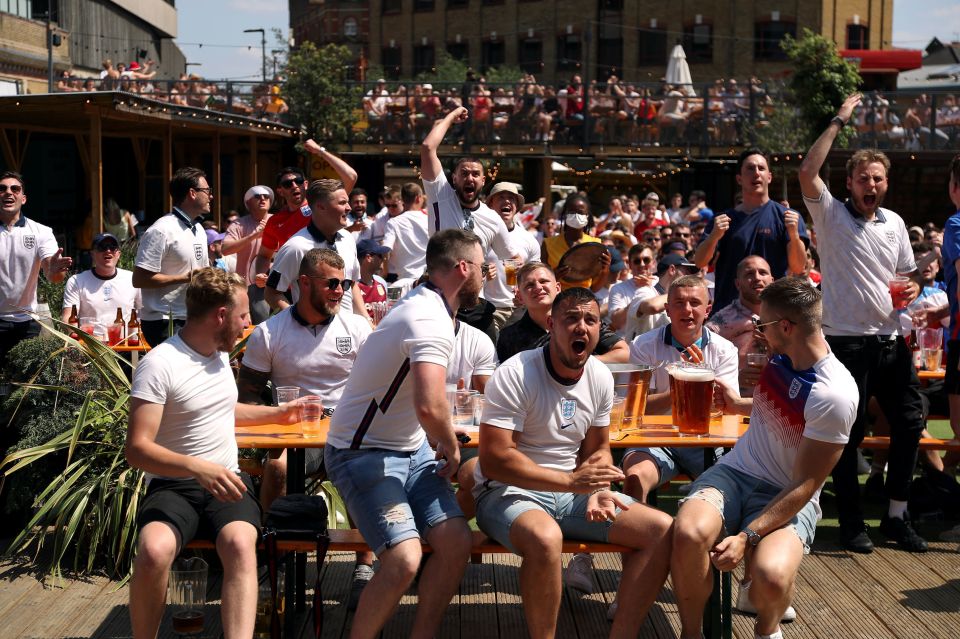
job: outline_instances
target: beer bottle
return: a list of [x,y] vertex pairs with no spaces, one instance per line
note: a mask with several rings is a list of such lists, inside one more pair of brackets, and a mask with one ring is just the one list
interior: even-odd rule
[[911,352],[913,365],[918,371],[922,365],[922,354],[919,342],[919,332],[916,328],[912,328],[910,334],[909,347]]
[[116,328],[114,330],[115,333],[110,340],[111,344],[117,344],[122,342],[125,335],[126,323],[122,314],[122,308],[118,306],[115,320],[113,324]]
[[71,309],[71,313],[68,319],[67,323],[71,325],[79,327],[79,319],[77,305],[73,304]]
[[127,344],[130,346],[139,346],[140,342],[140,323],[137,317],[137,312],[134,307],[131,311],[130,319],[127,323]]

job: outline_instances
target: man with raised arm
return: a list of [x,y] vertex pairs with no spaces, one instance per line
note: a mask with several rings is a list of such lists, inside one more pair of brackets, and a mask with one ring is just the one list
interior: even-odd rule
[[873,548],[860,507],[860,488],[857,477],[857,451],[865,433],[867,397],[875,396],[891,428],[891,441],[886,490],[889,501],[888,512],[882,517],[879,531],[908,551],[926,552],[928,543],[914,531],[906,511],[910,485],[917,458],[919,439],[924,426],[918,377],[909,350],[902,336],[897,308],[903,308],[918,295],[919,285],[913,281],[904,289],[891,293],[890,280],[899,275],[915,278],[918,273],[905,224],[899,215],[881,206],[888,187],[889,158],[881,152],[867,149],[855,152],[846,163],[846,187],[850,194],[846,201],[836,200],[818,174],[839,131],[846,125],[862,97],[856,94],[849,96],[804,159],[798,174],[804,200],[816,227],[821,264],[823,299],[823,330],[832,351],[851,373],[857,384],[860,399],[857,418],[844,452],[833,473],[843,546],[856,553],[871,553]]

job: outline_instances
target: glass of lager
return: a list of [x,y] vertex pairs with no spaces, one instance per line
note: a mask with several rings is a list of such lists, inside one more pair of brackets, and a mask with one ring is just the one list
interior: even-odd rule
[[678,361],[668,366],[673,423],[677,426],[680,436],[709,436],[709,429],[713,400],[714,372],[702,366]]

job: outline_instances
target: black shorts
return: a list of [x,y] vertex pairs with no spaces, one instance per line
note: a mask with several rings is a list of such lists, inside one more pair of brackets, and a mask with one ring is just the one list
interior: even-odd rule
[[193,478],[181,479],[152,479],[138,513],[138,528],[141,529],[149,523],[157,521],[166,522],[179,532],[181,545],[185,545],[195,538],[215,540],[221,531],[227,524],[237,521],[248,522],[260,531],[261,508],[255,497],[252,479],[247,473],[239,473],[247,490],[242,500],[235,502],[220,502]]
[[947,344],[947,359],[943,386],[944,390],[947,395],[960,395],[960,371],[958,371],[958,364],[960,364],[960,340],[950,340]]

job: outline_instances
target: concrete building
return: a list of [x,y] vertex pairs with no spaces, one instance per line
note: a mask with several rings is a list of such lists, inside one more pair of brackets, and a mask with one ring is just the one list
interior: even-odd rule
[[99,77],[102,62],[106,59],[125,64],[136,61],[141,64],[150,59],[155,60],[158,77],[174,78],[184,71],[185,58],[173,41],[177,33],[177,15],[174,0],[0,0],[0,94],[47,92],[48,72],[47,26],[48,10],[53,37],[53,65],[55,77],[66,69],[81,77]]
[[[369,0],[369,46],[364,56],[394,79],[407,78],[433,66],[441,49],[479,70],[502,65],[520,66],[545,82],[562,82],[576,72],[586,79],[604,79],[613,73],[631,81],[656,81],[663,75],[670,49],[677,42],[684,44],[694,81],[724,78],[770,77],[787,70],[778,43],[785,34],[798,35],[806,28],[835,40],[841,49],[891,49],[893,0],[783,0],[774,2],[753,0],[598,0],[585,4],[579,0]],[[367,7],[366,2],[347,0],[291,0],[291,27],[296,30],[298,17],[309,11],[326,11],[328,16],[345,7]],[[347,42],[342,20],[323,31],[323,41]]]

